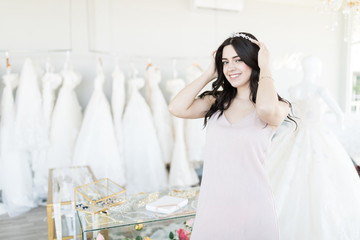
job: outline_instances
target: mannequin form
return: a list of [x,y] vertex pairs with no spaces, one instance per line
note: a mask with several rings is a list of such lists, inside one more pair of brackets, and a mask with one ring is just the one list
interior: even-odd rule
[[343,128],[344,120],[344,115],[342,111],[336,102],[328,91],[315,83],[322,74],[322,63],[320,59],[315,56],[311,55],[303,59],[302,63],[304,75],[302,82],[295,86],[290,88],[289,91],[295,103],[310,97],[314,95],[318,95],[326,104],[332,111],[336,116],[339,126]]
[[335,113],[339,123],[343,125],[343,115],[339,107],[327,91],[314,83],[321,73],[321,62],[317,57],[311,56],[303,60],[304,77],[302,82],[290,89],[295,115],[298,119],[298,127],[295,131],[291,128],[280,132],[273,140],[268,153],[268,159],[266,166],[274,194],[277,211],[279,219],[280,239],[312,239],[316,240],[341,239],[360,239],[360,231],[358,227],[360,223],[360,181],[352,162],[348,155],[333,133],[324,123],[326,110],[329,108]]

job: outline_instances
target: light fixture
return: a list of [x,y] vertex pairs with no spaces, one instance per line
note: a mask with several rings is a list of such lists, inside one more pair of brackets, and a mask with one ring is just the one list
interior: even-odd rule
[[321,5],[324,10],[331,11],[341,11],[345,14],[350,15],[360,15],[360,0],[321,0]]
[[346,3],[346,5],[343,11],[346,14],[353,14],[360,15],[360,0],[347,0]]

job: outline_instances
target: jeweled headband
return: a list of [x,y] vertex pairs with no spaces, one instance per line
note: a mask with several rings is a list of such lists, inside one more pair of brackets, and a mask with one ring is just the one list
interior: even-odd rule
[[256,40],[252,38],[243,33],[234,33],[236,32],[232,33],[230,37],[232,38],[237,37],[241,37],[250,41],[253,42]]

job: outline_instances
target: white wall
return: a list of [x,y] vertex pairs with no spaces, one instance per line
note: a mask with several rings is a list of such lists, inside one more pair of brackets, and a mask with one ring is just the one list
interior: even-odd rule
[[[329,89],[342,107],[344,102],[343,85],[346,74],[343,34],[343,23],[341,15],[333,16],[322,14],[310,4],[291,4],[277,3],[273,0],[244,0],[244,11],[239,13],[220,11],[191,9],[190,0],[82,0],[65,1],[61,0],[14,0],[10,1],[0,0],[0,49],[61,49],[72,48],[72,64],[83,76],[83,82],[77,89],[82,106],[86,105],[91,93],[97,55],[88,51],[89,48],[96,50],[107,51],[119,56],[121,67],[129,77],[130,71],[130,63],[134,63],[142,75],[149,57],[162,71],[164,80],[172,78],[173,58],[177,59],[177,67],[180,77],[185,77],[185,70],[191,63],[198,62],[205,69],[210,53],[233,31],[245,31],[253,33],[258,39],[266,43],[272,54],[277,88],[281,95],[287,98],[287,88],[301,80],[302,75],[298,65],[290,67],[282,64],[287,57],[296,54],[300,57],[310,54],[316,54],[323,60],[324,70],[321,84]],[[50,57],[57,70],[61,70],[65,57],[65,53],[31,53],[37,63],[43,66],[47,57]],[[26,54],[9,53],[14,71],[19,71]],[[114,57],[101,55],[105,69],[109,77],[114,63]],[[5,73],[4,53],[0,54],[0,75]],[[334,21],[338,21],[339,25],[333,32],[325,28]],[[110,95],[111,84],[109,80],[106,85],[107,94]],[[88,6],[91,18],[87,19]],[[161,87],[165,90],[163,81]]]

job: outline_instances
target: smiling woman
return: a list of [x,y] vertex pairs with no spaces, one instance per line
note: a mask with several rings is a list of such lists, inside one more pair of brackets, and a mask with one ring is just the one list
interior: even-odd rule
[[249,88],[248,87],[249,81],[251,73],[251,68],[247,65],[242,60],[237,54],[233,46],[229,45],[224,47],[223,52],[223,56],[222,60],[223,66],[223,71],[230,84],[235,88],[242,86]]
[[[287,116],[290,121],[289,111],[291,107],[290,103],[278,96],[275,90],[270,70],[269,52],[264,44],[256,40],[254,36],[248,33],[236,33],[226,40],[217,50],[210,66],[202,75],[187,86],[173,99],[169,106],[170,112],[176,116],[184,118],[204,118],[204,123],[207,127],[207,135],[205,153],[203,177],[194,228],[191,240],[208,239],[275,239],[279,238],[274,202],[268,179],[264,173],[265,154],[274,131]],[[196,97],[206,84],[216,78],[212,85],[212,90],[207,91]]]

